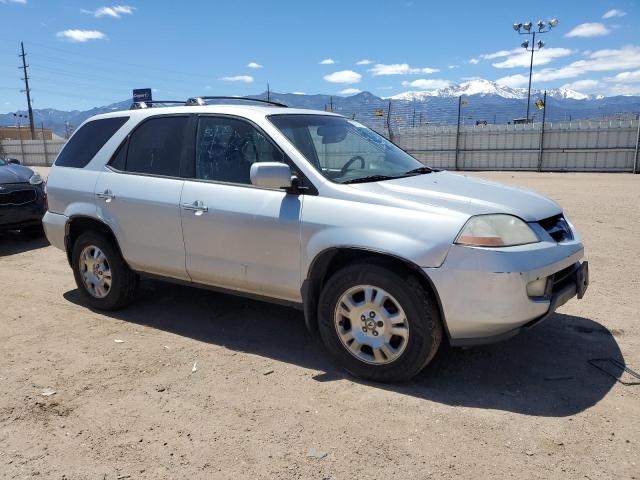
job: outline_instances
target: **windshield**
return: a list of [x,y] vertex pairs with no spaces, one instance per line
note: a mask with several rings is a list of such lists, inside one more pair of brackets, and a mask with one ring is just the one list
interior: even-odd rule
[[297,148],[313,166],[327,178],[338,183],[357,183],[384,180],[422,173],[427,173],[431,170],[380,135],[357,122],[342,117],[313,114],[283,114],[271,115],[269,119]]
[[0,159],[0,166],[2,166],[6,165],[6,163],[1,157]]

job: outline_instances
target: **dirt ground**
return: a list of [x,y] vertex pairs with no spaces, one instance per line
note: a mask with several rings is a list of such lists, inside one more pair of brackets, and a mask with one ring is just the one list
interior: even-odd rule
[[546,174],[501,172],[476,175],[541,191],[560,202],[583,236],[591,272],[591,285],[584,300],[565,304],[553,318],[525,334],[499,344],[466,350],[447,350],[411,383],[400,385],[371,384],[348,377],[327,358],[318,340],[306,332],[300,311],[191,288],[150,281],[144,282],[140,299],[131,307],[113,314],[94,313],[82,305],[64,254],[41,240],[30,240],[16,234],[0,236],[0,478],[94,479],[236,479],[328,479],[557,478],[580,479],[640,478],[640,386],[625,386],[591,366],[586,360],[611,356],[640,371],[640,176],[621,174]]

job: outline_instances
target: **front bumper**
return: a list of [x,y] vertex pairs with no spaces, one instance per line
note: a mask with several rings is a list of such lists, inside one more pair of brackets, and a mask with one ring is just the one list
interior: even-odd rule
[[[581,297],[588,282],[587,262],[580,263],[583,253],[583,247],[579,239],[565,243],[541,242],[537,244],[496,249],[467,247],[454,245],[440,268],[426,268],[425,272],[432,281],[439,297],[451,344],[455,346],[467,346],[495,342],[515,335],[523,328],[539,323],[552,315],[555,309],[577,295]],[[563,275],[562,281],[544,297],[528,297],[526,289],[527,284],[539,278],[555,276],[553,274]]]
[[[15,230],[23,228],[36,227],[40,225],[46,209],[45,204],[45,195],[42,186],[32,186],[28,184],[5,184],[0,194],[0,231]],[[15,202],[8,197],[16,192],[27,192],[31,193],[32,197],[23,200],[19,199]]]

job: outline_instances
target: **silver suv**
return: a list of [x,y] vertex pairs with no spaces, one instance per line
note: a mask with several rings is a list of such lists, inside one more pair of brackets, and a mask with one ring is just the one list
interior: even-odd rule
[[141,108],[95,116],[80,126],[59,155],[48,177],[48,210],[43,221],[49,242],[66,252],[79,289],[90,307],[109,310],[123,307],[135,298],[140,276],[151,276],[289,304],[302,308],[308,329],[319,333],[327,349],[338,362],[356,376],[381,381],[398,381],[412,378],[432,359],[443,340],[454,346],[476,345],[506,338],[551,316],[556,308],[575,296],[582,298],[589,281],[581,240],[557,203],[534,193],[427,167],[384,138],[356,121],[331,113],[257,104],[206,105],[200,98],[179,106],[164,108]]

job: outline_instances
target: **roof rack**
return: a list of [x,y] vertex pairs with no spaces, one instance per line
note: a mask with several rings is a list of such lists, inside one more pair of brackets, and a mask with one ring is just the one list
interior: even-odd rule
[[156,104],[175,104],[184,105],[187,103],[184,101],[168,100],[162,101],[164,100],[155,100],[151,101],[145,101],[133,102],[131,106],[130,105],[130,110],[150,108]]
[[287,108],[288,106],[282,103],[267,100],[252,98],[243,97],[221,96],[201,96],[197,97],[189,98],[185,103],[185,105],[190,106],[199,106],[206,105],[206,100],[224,100],[245,101],[261,103],[267,104],[279,107]]

